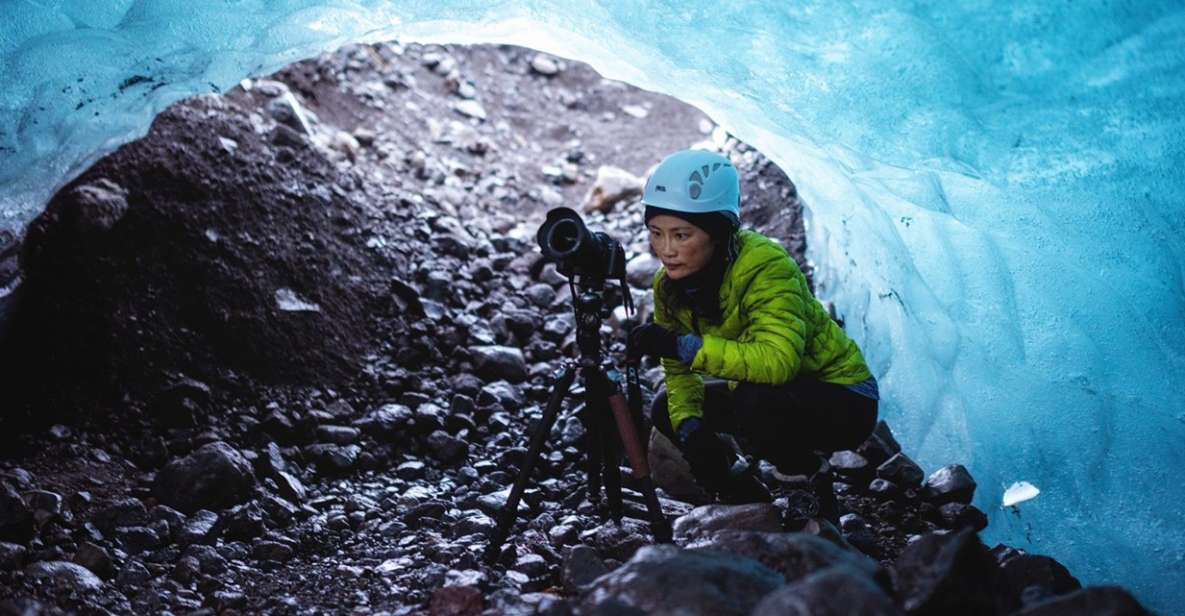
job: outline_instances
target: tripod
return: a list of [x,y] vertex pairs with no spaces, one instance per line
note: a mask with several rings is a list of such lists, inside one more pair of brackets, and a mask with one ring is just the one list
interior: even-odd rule
[[[671,528],[663,514],[652,483],[645,449],[638,430],[641,420],[641,396],[637,373],[637,359],[627,361],[627,379],[630,398],[628,405],[617,381],[604,371],[599,329],[603,319],[608,317],[602,294],[604,278],[580,276],[579,293],[576,275],[570,281],[576,311],[577,345],[581,353],[578,362],[567,358],[559,372],[540,423],[531,437],[528,452],[505,505],[499,513],[495,530],[482,558],[488,564],[494,563],[516,520],[519,503],[530,475],[538,462],[564,399],[579,373],[585,388],[585,449],[589,500],[596,506],[603,481],[610,514],[617,523],[622,517],[621,476],[618,464],[623,445],[632,470],[632,475],[641,489],[649,515],[652,532],[657,542],[671,542]],[[623,287],[623,300],[628,314],[633,308],[628,289]],[[610,418],[616,424],[617,438],[610,433]]]

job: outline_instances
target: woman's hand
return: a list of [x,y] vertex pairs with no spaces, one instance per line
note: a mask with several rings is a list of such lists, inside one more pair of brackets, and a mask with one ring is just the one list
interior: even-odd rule
[[630,333],[628,339],[629,354],[631,358],[639,358],[643,355],[647,355],[672,359],[679,359],[678,344],[678,336],[674,333],[657,324],[651,322],[635,327]]

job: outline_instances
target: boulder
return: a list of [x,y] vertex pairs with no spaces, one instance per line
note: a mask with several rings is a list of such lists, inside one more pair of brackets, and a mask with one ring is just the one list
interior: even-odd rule
[[719,531],[726,530],[737,530],[765,532],[780,532],[782,528],[780,512],[774,505],[766,503],[750,503],[752,504],[734,505],[714,504],[697,507],[688,514],[680,517],[674,523],[674,538],[677,543],[684,544],[709,537]]
[[684,550],[672,545],[650,545],[642,548],[626,563],[614,571],[598,578],[592,584],[582,603],[588,611],[611,599],[654,616],[707,616],[748,615],[763,597],[783,584],[782,576],[752,559],[717,552]]
[[898,556],[891,570],[899,604],[909,613],[918,615],[965,614],[995,614],[995,591],[996,563],[973,530],[964,530],[959,532],[946,534],[933,533],[922,536],[906,546]]
[[805,533],[759,532],[729,530],[720,532],[711,537],[688,545],[688,549],[721,551],[750,558],[781,574],[787,582],[793,582],[829,567],[841,566],[851,571],[857,572],[885,588],[889,588],[889,576],[875,561],[862,554],[841,548],[834,543],[823,538]]
[[862,572],[841,565],[827,568],[809,575],[766,596],[753,611],[752,616],[845,616],[857,614],[864,616],[897,616],[903,613],[885,592]]
[[247,501],[255,486],[256,480],[250,463],[235,449],[225,442],[217,441],[206,444],[186,457],[173,460],[158,474],[153,485],[153,493],[163,503],[188,514],[203,509],[217,510]]

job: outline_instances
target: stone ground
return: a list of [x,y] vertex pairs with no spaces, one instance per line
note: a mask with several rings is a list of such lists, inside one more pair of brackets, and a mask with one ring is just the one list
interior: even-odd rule
[[[782,498],[773,505],[705,506],[667,443],[654,437],[650,453],[679,546],[652,547],[636,487],[626,480],[626,519],[616,525],[585,498],[582,465],[587,434],[576,407],[559,419],[512,536],[493,567],[478,562],[562,358],[573,353],[574,327],[567,281],[539,257],[533,234],[549,208],[570,205],[626,246],[631,293],[645,316],[654,262],[641,231],[640,177],[667,152],[697,144],[728,154],[741,170],[746,222],[781,240],[807,273],[797,190],[775,164],[674,99],[603,79],[585,65],[507,46],[448,47],[390,44],[347,47],[243,84],[225,95],[192,98],[161,113],[145,138],[121,147],[61,190],[19,243],[5,237],[3,254],[20,254],[22,284],[0,362],[12,394],[0,419],[0,614],[47,613],[638,613],[788,613],[848,597],[833,613],[943,613],[954,606],[984,613],[1128,604],[1122,589],[1085,589],[1054,561],[999,545],[990,551],[975,537],[984,515],[968,505],[975,483],[957,464],[927,475],[907,458],[884,423],[861,449],[832,457],[845,516],[839,529],[812,521],[803,532],[783,533],[782,516],[795,492],[762,470]],[[630,320],[618,309],[603,328],[615,354]],[[685,592],[666,595],[665,574],[686,582]],[[646,396],[662,372],[648,364]]]

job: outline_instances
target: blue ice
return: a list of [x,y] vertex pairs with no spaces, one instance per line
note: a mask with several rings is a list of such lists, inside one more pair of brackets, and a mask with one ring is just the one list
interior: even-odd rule
[[[348,42],[384,40],[517,43],[588,62],[605,75],[696,104],[729,131],[764,151],[796,181],[808,206],[808,238],[820,293],[837,304],[880,380],[886,415],[909,450],[928,470],[952,461],[967,464],[981,485],[976,503],[992,518],[986,538],[1053,555],[1087,583],[1120,582],[1160,612],[1185,603],[1185,402],[1185,241],[1185,6],[1179,0],[960,2],[703,1],[544,2],[312,0],[0,0],[0,226],[17,230],[39,212],[54,189],[117,145],[142,135],[157,112],[181,97],[218,90]],[[1042,491],[1015,511],[1000,508],[1004,487],[1023,479]]]

